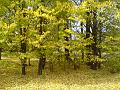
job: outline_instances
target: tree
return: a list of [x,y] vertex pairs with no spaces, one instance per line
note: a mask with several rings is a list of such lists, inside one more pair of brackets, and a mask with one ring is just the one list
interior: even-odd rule
[[[22,73],[24,76],[26,73],[26,63],[27,58],[35,58],[39,59],[38,66],[38,74],[41,75],[45,67],[45,63],[48,62],[50,63],[51,71],[56,63],[54,62],[64,62],[64,66],[69,63],[69,65],[73,65],[75,70],[79,65],[81,63],[87,63],[89,64],[91,69],[97,70],[100,66],[100,65],[104,58],[105,59],[109,59],[104,56],[103,57],[103,52],[108,53],[106,54],[111,53],[110,50],[117,52],[116,50],[119,49],[119,8],[117,3],[112,1],[102,1],[98,2],[94,0],[86,0],[80,3],[81,0],[80,1],[76,0],[55,0],[57,1],[51,0],[42,1],[37,0],[33,1],[25,0],[19,0],[17,1],[11,0],[5,4],[6,0],[2,2],[2,9],[0,9],[1,22],[0,31],[0,52],[2,47],[4,50],[8,50],[11,52],[16,53],[17,51],[17,56],[19,57],[21,61],[21,65]],[[117,44],[118,48],[111,46]]]

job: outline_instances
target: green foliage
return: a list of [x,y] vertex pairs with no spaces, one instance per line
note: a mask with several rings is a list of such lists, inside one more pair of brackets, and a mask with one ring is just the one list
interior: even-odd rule
[[[85,61],[83,62],[88,62],[88,54],[90,54],[90,61],[94,61],[94,62],[98,61],[102,62],[109,57],[104,57],[104,55],[99,56],[94,54],[95,50],[92,49],[93,44],[97,43],[96,48],[100,49],[103,53],[109,53],[116,52],[120,50],[119,43],[120,45],[120,30],[119,32],[120,24],[120,13],[119,6],[118,8],[119,3],[111,1],[101,0],[103,2],[97,2],[94,0],[87,0],[83,2],[82,2],[80,6],[77,6],[70,1],[68,0],[47,0],[43,2],[39,0],[32,1],[30,0],[6,0],[2,1],[2,0],[0,2],[1,7],[0,8],[0,18],[1,16],[0,23],[0,47],[5,48],[5,50],[14,51],[12,52],[17,52],[17,56],[19,56],[19,58],[25,62],[26,58],[39,58],[41,53],[42,56],[44,53],[48,61],[55,62],[59,60],[60,59],[61,61],[65,61],[65,53],[66,55],[65,49],[69,50],[69,56],[71,60],[76,62],[75,59],[76,59],[80,62]],[[77,26],[82,29],[83,29],[83,32],[77,32],[73,31],[74,27],[73,25],[76,21],[80,23],[83,23],[83,26]],[[26,52],[26,53],[21,52],[21,43],[24,43],[25,42],[27,47]],[[96,28],[93,27],[95,22],[96,19],[97,25],[97,33],[96,40],[95,42],[95,37],[93,34],[96,29]],[[86,28],[88,24],[88,19],[89,21],[90,29],[91,29],[90,33],[86,32]],[[83,53],[84,51],[84,61],[81,57],[81,53]],[[89,38],[85,38],[87,34],[90,34]],[[26,30],[25,32],[21,34],[21,30]],[[74,36],[74,40],[70,37]],[[65,40],[67,36],[68,40]],[[119,57],[113,56],[117,58]],[[95,16],[96,13],[96,18]]]

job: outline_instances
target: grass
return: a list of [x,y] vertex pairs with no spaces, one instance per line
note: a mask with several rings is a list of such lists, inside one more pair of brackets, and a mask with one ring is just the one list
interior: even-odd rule
[[120,90],[120,73],[111,74],[106,70],[103,69],[96,71],[88,69],[86,66],[82,65],[81,65],[80,69],[75,71],[75,70],[67,68],[66,71],[62,70],[61,68],[55,67],[53,72],[50,72],[48,65],[48,64],[46,65],[45,70],[42,76],[38,76],[37,73],[37,60],[32,60],[31,62],[32,66],[27,66],[27,74],[24,76],[21,75],[21,68],[19,60],[11,59],[5,59],[0,61],[0,90]]

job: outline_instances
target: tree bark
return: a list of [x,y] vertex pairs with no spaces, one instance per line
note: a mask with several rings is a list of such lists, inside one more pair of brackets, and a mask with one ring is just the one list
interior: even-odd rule
[[22,75],[26,75],[26,65],[24,64],[22,64]]
[[45,66],[45,62],[46,58],[41,57],[40,59],[39,57],[38,68],[38,75],[42,75],[42,72]]
[[[26,40],[24,39],[22,40],[21,41],[21,47],[20,52],[25,54],[26,52]],[[22,66],[22,75],[25,75],[26,73],[26,62],[25,64],[26,60],[26,57],[25,57],[21,60]],[[27,28],[22,28],[24,29],[20,28],[20,34],[24,37],[25,37],[26,29]]]
[[[46,49],[42,49],[40,48],[38,49],[40,53],[38,54],[40,55],[38,65],[38,75],[42,75],[42,72],[45,66],[46,59],[44,51]],[[45,25],[46,22],[43,17],[38,18],[40,19],[40,24],[39,35],[42,35],[43,33],[43,29],[44,31],[42,24],[43,26],[43,22]],[[44,4],[44,0],[41,0],[41,3]],[[42,46],[43,44],[44,43],[39,44]],[[42,10],[41,12],[43,13]]]
[[[102,24],[100,20],[99,25],[99,45],[101,44],[102,40]],[[99,58],[101,58],[101,48],[99,47],[98,50],[99,54]]]
[[[99,57],[99,52],[100,52],[97,46],[97,38],[98,32],[97,34],[98,30],[98,26],[97,23],[98,25],[97,20],[97,10],[93,10],[93,20],[92,33],[94,43],[92,43],[92,46],[93,54],[95,58],[95,60],[98,55]],[[96,60],[95,61],[94,63],[93,61],[91,68],[95,70],[98,70],[96,69],[100,68],[100,62]]]
[[[88,11],[87,13],[86,26],[86,39],[90,38],[90,34],[91,32],[90,31],[91,21],[89,16],[90,14]],[[91,45],[87,45],[86,47],[88,51],[87,56],[87,65],[91,64],[90,63],[90,53]]]
[[[70,63],[71,60],[70,55],[69,49],[65,48],[65,59]],[[67,22],[64,27],[65,27],[64,30],[69,29],[68,24],[68,20]],[[67,36],[64,37],[66,42],[68,42],[69,41],[69,37]]]
[[38,66],[38,75],[42,75],[42,61],[43,60],[39,59]]
[[[58,62],[60,66],[60,55],[61,57],[60,52],[60,48],[59,45],[57,50],[58,52]],[[59,39],[59,34],[60,24],[58,24],[57,30],[58,28],[57,33],[57,41],[59,41],[60,37]],[[58,20],[59,22],[59,18],[57,18]]]
[[[84,62],[84,50],[83,49],[81,50],[82,54],[82,59]],[[81,32],[83,35],[83,22],[81,22]]]
[[[39,51],[40,53],[39,54],[40,56],[38,66],[38,75],[42,75],[42,72],[45,66],[46,56],[45,58],[44,50],[46,49],[41,49],[40,47]],[[40,19],[40,24],[39,35],[42,35],[43,33],[43,29],[42,24],[44,23],[44,19],[42,17],[38,18]],[[44,43],[39,44],[42,46],[43,44]]]
[[49,62],[50,72],[53,72],[53,63],[51,62]]
[[2,56],[2,54],[1,56],[2,52],[2,48],[0,48],[0,61]]
[[[26,53],[26,39],[25,36],[26,36],[26,28],[22,28],[20,27],[20,35],[25,38],[20,41],[20,52],[24,54]],[[21,65],[22,65],[22,68],[21,68],[22,69],[22,75],[25,75],[26,74],[26,57],[23,58],[20,58],[21,59]],[[19,8],[21,8],[21,12],[25,6],[25,2],[23,0],[22,7],[20,6],[20,1],[19,1]],[[23,15],[23,18],[26,17],[26,13],[21,14]],[[20,24],[20,20],[19,20],[19,24]],[[20,25],[21,26],[21,25]]]
[[30,59],[29,57],[28,60],[28,66],[31,66]]

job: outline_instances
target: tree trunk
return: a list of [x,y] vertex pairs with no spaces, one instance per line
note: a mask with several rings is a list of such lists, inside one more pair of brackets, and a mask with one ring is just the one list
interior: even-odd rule
[[42,67],[44,70],[45,66],[46,59],[44,54],[42,61]]
[[[22,44],[20,45],[21,47],[20,47],[20,52],[24,54],[26,53],[26,39],[25,36],[26,36],[26,28],[22,28],[20,27],[20,35],[25,38],[21,40],[20,44]],[[26,57],[23,58],[21,58],[21,64],[22,64],[22,75],[25,75],[26,74]],[[25,6],[25,2],[22,3],[22,9],[21,10],[23,10]],[[23,13],[23,17],[26,17],[26,13]],[[20,4],[20,1],[19,1]],[[20,20],[19,23],[20,23]],[[20,6],[19,6],[21,8]],[[21,25],[20,25],[21,26]]]
[[[40,53],[39,54],[40,56],[38,66],[38,75],[42,75],[42,70],[44,69],[45,65],[46,58],[44,53],[45,49],[41,49],[40,47],[39,51]],[[40,19],[40,25],[39,34],[42,35],[43,33],[43,29],[44,31],[42,24],[45,23],[45,19],[44,21],[43,17],[38,18]],[[39,44],[42,46],[43,44],[44,43]]]
[[[60,65],[60,59],[61,55],[59,54],[61,54],[60,49],[59,45],[57,50],[58,52],[58,57],[57,55],[58,59],[57,57],[59,65]],[[57,41],[59,41],[59,34],[60,24],[58,24],[57,31]],[[59,22],[59,18],[57,18],[58,20]]]
[[50,72],[53,72],[53,64],[54,63],[50,62],[49,63]]
[[[26,52],[26,40],[24,38],[21,42],[21,47],[20,52],[25,54]],[[26,57],[23,57],[25,58],[21,60],[22,66],[22,75],[25,75],[26,73],[25,69],[26,71],[25,67],[26,69]],[[23,28],[20,28],[20,34],[24,37],[25,37],[26,29],[25,28],[21,29]]]
[[24,64],[22,64],[22,75],[26,75],[26,65]]
[[[103,23],[99,22],[99,44],[101,44],[102,40],[102,24]],[[99,56],[100,59],[101,57],[101,48],[98,48]]]
[[[71,61],[69,49],[65,48],[65,58],[69,63],[70,65],[70,61]],[[64,30],[69,29],[68,24],[68,20],[67,22],[64,27],[65,27]],[[69,37],[67,36],[63,37],[66,39],[64,40],[68,42],[69,41]]]
[[42,75],[43,66],[42,65],[42,59],[40,57],[38,64],[38,75]]
[[30,59],[29,57],[28,60],[28,66],[31,66]]
[[[83,49],[81,50],[82,54],[82,59],[84,62],[84,50]],[[83,22],[81,22],[81,32],[83,35]]]
[[45,66],[45,62],[46,58],[44,56],[43,54],[43,56],[39,58],[38,67],[38,75],[42,75],[42,72]]
[[[90,30],[91,22],[89,17],[90,13],[88,12],[87,11],[87,16],[88,16],[86,20],[86,39],[90,38],[90,32],[91,34]],[[91,45],[87,45],[86,47],[88,51],[87,56],[87,65],[90,65],[90,53]]]
[[0,48],[0,61],[2,56],[2,54],[1,56],[2,50],[2,48]]
[[[99,51],[98,53],[99,49],[97,47],[97,38],[98,32],[97,34],[98,30],[97,19],[97,11],[95,10],[94,9],[93,14],[94,18],[93,16],[93,21],[92,34],[94,43],[92,45],[93,54],[95,58],[95,60],[98,55],[99,57]],[[91,67],[92,69],[97,70],[98,68],[99,66],[100,68],[100,62],[96,60],[95,61],[95,63],[94,61]]]

